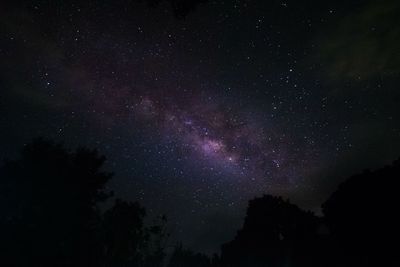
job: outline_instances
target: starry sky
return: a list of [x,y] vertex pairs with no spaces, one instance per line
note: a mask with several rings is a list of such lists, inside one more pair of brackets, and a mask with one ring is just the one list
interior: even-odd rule
[[104,1],[3,1],[0,12],[0,158],[15,157],[21,146],[35,137],[42,136],[62,142],[70,149],[80,145],[96,148],[108,158],[105,168],[116,173],[109,185],[117,197],[140,202],[146,207],[150,217],[162,213],[167,214],[172,242],[181,241],[190,248],[207,253],[217,251],[221,243],[231,240],[242,222],[248,200],[263,194],[282,195],[303,208],[319,212],[320,205],[345,177],[368,168],[375,168],[389,163],[400,156],[400,93],[398,87],[400,76],[400,3],[394,0],[372,1],[258,1],[254,0],[208,1],[133,1],[126,0]]

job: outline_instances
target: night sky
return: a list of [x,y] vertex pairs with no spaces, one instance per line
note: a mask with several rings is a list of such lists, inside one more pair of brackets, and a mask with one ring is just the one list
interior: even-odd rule
[[106,169],[116,173],[109,185],[117,197],[140,202],[147,210],[150,217],[162,213],[167,214],[172,243],[179,240],[190,248],[207,253],[217,251],[220,244],[232,239],[243,220],[248,200],[263,194],[281,195],[302,207],[319,213],[320,205],[347,176],[367,168],[376,168],[389,163],[400,156],[400,19],[400,2],[394,0],[374,1],[197,1],[131,1],[125,0],[103,1],[2,1],[0,11],[0,158],[15,157],[20,148],[35,137],[41,136],[63,142],[70,150],[79,145],[96,148],[107,157]]

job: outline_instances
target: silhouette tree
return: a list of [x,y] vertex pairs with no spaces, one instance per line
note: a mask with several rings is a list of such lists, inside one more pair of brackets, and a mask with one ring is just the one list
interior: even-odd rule
[[165,216],[161,217],[161,222],[155,225],[148,227],[144,226],[145,209],[140,206],[137,202],[133,203],[124,201],[116,198],[114,206],[105,212],[103,222],[104,235],[105,261],[108,266],[143,266],[150,267],[161,266],[165,257],[164,250],[164,243],[166,235],[165,229],[166,221]]
[[167,231],[167,219],[165,215],[159,217],[157,222],[153,225],[145,229],[145,240],[146,242],[144,248],[144,253],[145,251],[144,258],[146,267],[151,267],[164,266],[164,260],[166,255],[165,253],[165,249],[167,245],[169,234]]
[[310,212],[306,212],[300,209],[288,201],[281,198],[268,195],[264,195],[263,197],[254,199],[250,201],[244,223],[243,228],[238,231],[235,239],[223,245],[221,249],[221,266],[310,266],[317,265],[315,256],[305,252],[309,250],[314,250],[317,248],[316,243],[318,235],[317,230],[320,223],[320,219],[316,217]]
[[73,153],[67,151],[60,145],[41,139],[37,139],[24,148],[20,159],[5,162],[0,171],[0,188],[1,228],[3,260],[8,265],[26,266],[31,265],[49,266],[54,264],[61,265],[89,266],[98,263],[97,258],[100,252],[99,237],[96,233],[100,214],[96,204],[107,199],[110,195],[105,189],[105,185],[112,175],[100,170],[105,158],[98,155],[96,150],[79,149]]
[[0,266],[142,266],[151,267],[160,266],[164,258],[162,242],[165,233],[163,224],[145,227],[143,221],[146,211],[137,203],[131,203],[116,199],[113,207],[102,214],[98,206],[100,202],[107,200],[112,194],[106,190],[106,184],[113,175],[100,170],[106,158],[99,155],[97,151],[80,148],[75,152],[69,152],[60,145],[43,139],[37,139],[25,146],[19,159],[6,161],[0,168]]
[[130,203],[117,199],[113,207],[105,212],[103,223],[105,238],[104,242],[105,244],[105,251],[106,261],[109,266],[136,266],[143,261],[143,256],[140,252],[139,249],[144,242],[143,221],[145,214],[145,210],[137,203]]
[[[105,158],[96,151],[81,148],[74,152],[67,151],[61,145],[42,139],[37,139],[24,147],[19,159],[5,161],[0,170],[0,266],[123,266],[156,267],[163,266],[167,234],[165,215],[153,226],[145,226],[145,209],[138,204],[116,199],[113,206],[102,214],[98,206],[112,195],[106,188],[106,184],[113,175],[101,170]],[[170,257],[168,267],[192,266],[197,267],[207,267],[306,266],[400,266],[400,262],[395,243],[400,239],[399,229],[400,221],[397,210],[397,180],[400,176],[400,159],[391,165],[375,171],[368,171],[351,177],[340,185],[337,191],[322,205],[324,217],[319,218],[281,198],[268,195],[250,200],[243,226],[232,241],[222,245],[220,257],[216,256],[212,259],[203,254],[193,252],[178,245]]]
[[185,267],[189,266],[194,267],[211,267],[211,262],[209,258],[205,255],[200,253],[196,253],[188,249],[183,248],[182,244],[178,244],[175,248],[172,254],[169,262],[168,267]]
[[397,247],[393,245],[400,239],[399,228],[400,223],[397,204],[398,200],[397,184],[400,177],[400,161],[398,160],[391,165],[375,171],[368,171],[351,177],[340,185],[338,189],[322,206],[326,221],[332,232],[331,244],[332,256],[337,266],[400,266],[400,258],[397,253]]

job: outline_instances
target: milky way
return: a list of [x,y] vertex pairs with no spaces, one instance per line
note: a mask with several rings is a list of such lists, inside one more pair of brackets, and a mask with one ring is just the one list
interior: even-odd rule
[[[161,100],[154,100],[147,96],[141,96],[139,102],[134,104],[134,111],[140,118],[162,130],[162,134],[165,141],[177,140],[181,150],[188,154],[193,154],[194,161],[201,161],[213,170],[228,172],[238,182],[237,178],[250,180],[259,188],[267,189],[267,187],[277,183],[289,186],[296,185],[304,172],[296,171],[297,177],[289,177],[298,166],[300,162],[305,164],[301,167],[310,169],[311,157],[304,161],[291,161],[291,158],[299,158],[299,152],[295,152],[296,143],[284,134],[278,132],[275,126],[269,123],[269,128],[265,129],[259,121],[250,114],[246,117],[232,107],[218,105],[214,97],[210,97],[202,101],[200,97],[194,97],[182,107],[175,104],[165,103]],[[302,149],[307,151],[307,146]]]

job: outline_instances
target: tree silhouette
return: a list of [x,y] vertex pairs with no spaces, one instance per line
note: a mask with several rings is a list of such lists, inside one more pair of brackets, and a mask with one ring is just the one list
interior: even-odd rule
[[211,262],[209,258],[205,255],[200,253],[196,253],[188,249],[183,248],[182,244],[178,244],[175,248],[172,254],[169,262],[168,267],[185,267],[189,266],[194,267],[211,267]]
[[304,251],[312,249],[316,249],[317,231],[320,220],[311,213],[303,211],[288,201],[281,198],[268,195],[264,195],[263,197],[254,199],[250,201],[244,223],[243,228],[238,231],[234,240],[223,245],[221,251],[221,266],[314,266],[315,257],[309,257]]
[[74,265],[87,266],[97,263],[97,257],[101,249],[99,245],[97,231],[100,214],[96,204],[107,199],[111,194],[105,191],[105,185],[112,175],[100,170],[105,158],[99,156],[96,150],[79,149],[73,153],[67,151],[60,145],[41,139],[37,139],[24,148],[20,159],[5,162],[0,171],[0,202],[2,214],[1,221],[3,261],[10,265],[14,264],[18,266],[38,265],[49,266],[54,264],[61,265]]
[[98,206],[100,202],[107,200],[112,194],[106,190],[106,184],[113,175],[100,170],[106,158],[99,155],[97,151],[80,148],[75,152],[69,152],[60,145],[43,139],[37,139],[25,146],[19,159],[5,162],[0,168],[0,246],[0,266],[160,266],[164,257],[163,248],[160,244],[164,234],[163,225],[158,225],[146,228],[143,223],[145,211],[138,203],[131,203],[116,199],[113,207],[102,214]]
[[400,261],[397,252],[397,248],[393,244],[399,241],[399,227],[400,223],[398,209],[398,193],[397,186],[400,175],[400,161],[398,160],[391,165],[375,171],[368,171],[351,177],[340,185],[338,189],[322,206],[325,219],[332,232],[331,245],[332,243],[333,258],[338,266],[400,266]]
[[145,215],[145,210],[137,203],[130,203],[117,199],[113,207],[105,212],[103,223],[105,234],[105,249],[106,261],[111,266],[130,266],[137,265],[142,261],[143,255],[140,254],[139,249],[144,241],[143,224],[143,219]]
[[151,226],[145,229],[145,240],[144,253],[145,251],[144,258],[146,267],[151,267],[164,266],[164,260],[166,255],[165,253],[165,249],[167,245],[169,234],[167,231],[167,219],[165,215],[163,215],[158,218],[158,222]]
[[[99,207],[100,203],[109,199],[111,194],[105,187],[113,175],[101,170],[105,158],[96,151],[81,148],[73,152],[65,150],[61,145],[42,139],[37,139],[24,147],[19,159],[5,161],[0,168],[0,266],[118,266],[159,267],[164,265],[166,241],[166,216],[160,217],[160,221],[150,226],[144,224],[146,212],[139,204],[116,199],[112,207],[102,213]],[[351,177],[340,185],[337,191],[322,205],[324,217],[320,218],[279,197],[267,195],[250,200],[243,226],[232,241],[222,245],[220,257],[216,256],[211,259],[205,255],[177,246],[171,256],[167,267],[225,267],[290,266],[301,267],[326,266],[330,267],[349,266],[400,266],[396,243],[400,238],[397,198],[397,181],[400,177],[400,159],[391,165],[374,171],[368,171]]]

